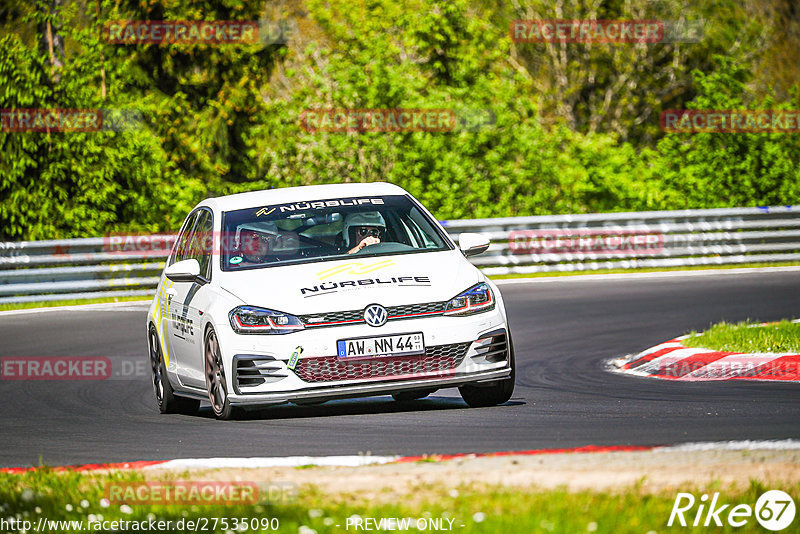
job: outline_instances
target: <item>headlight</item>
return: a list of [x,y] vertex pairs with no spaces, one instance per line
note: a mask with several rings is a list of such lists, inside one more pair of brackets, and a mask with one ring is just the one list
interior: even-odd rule
[[302,322],[295,316],[268,309],[250,306],[240,306],[230,311],[229,315],[230,323],[236,333],[243,334],[287,334],[304,328]]
[[481,283],[463,292],[449,301],[446,306],[444,315],[470,315],[492,310],[495,306],[495,301],[492,291],[486,283]]

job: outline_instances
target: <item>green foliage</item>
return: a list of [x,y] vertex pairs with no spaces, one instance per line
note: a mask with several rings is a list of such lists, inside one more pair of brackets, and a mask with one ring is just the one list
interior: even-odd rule
[[497,7],[489,11],[496,24],[507,28],[513,20],[657,20],[663,23],[665,39],[657,43],[613,43],[591,42],[559,43],[514,43],[513,55],[530,76],[545,117],[558,117],[578,132],[612,132],[623,140],[650,147],[660,135],[658,119],[661,110],[680,108],[694,96],[696,89],[691,82],[691,72],[695,69],[706,71],[712,68],[711,56],[724,53],[741,62],[751,61],[770,36],[748,6],[728,0],[657,0],[644,2],[581,0],[554,2],[547,0],[521,0],[514,2],[496,2]]
[[[96,236],[112,231],[155,231],[165,224],[178,225],[171,202],[186,210],[192,198],[169,184],[177,176],[171,169],[160,141],[147,127],[128,132],[0,132],[0,144],[3,156],[0,160],[0,237],[7,239],[37,239],[63,237]],[[46,55],[38,53],[34,46],[27,46],[18,35],[7,35],[0,40],[0,83],[5,89],[0,95],[0,108],[23,109],[37,108],[50,109],[123,109],[133,107],[122,89],[127,78],[123,63],[103,59],[97,33],[68,24],[79,15],[73,10],[63,13],[70,39],[83,53],[71,56],[60,69],[51,68]],[[109,98],[103,99],[98,88],[98,76],[104,67]],[[42,11],[31,11],[25,20],[35,23],[47,16]]]
[[[532,99],[521,97],[535,92],[531,82],[508,62],[510,41],[503,28],[494,27],[474,16],[468,1],[373,1],[364,10],[346,9],[346,0],[308,1],[311,14],[336,43],[335,47],[315,43],[289,60],[305,67],[294,69],[292,98],[272,104],[270,135],[283,130],[281,146],[265,154],[262,167],[267,169],[266,178],[255,187],[347,181],[389,181],[407,188],[441,218],[491,217],[512,215],[639,209],[654,205],[647,184],[630,172],[638,165],[636,151],[606,134],[580,135],[563,126],[543,128]],[[304,132],[299,126],[301,114],[307,109],[374,108],[453,109],[460,118],[478,110],[496,119],[493,124],[442,133],[411,132],[395,133],[356,132],[346,133]]]
[[[221,192],[224,183],[239,183],[257,178],[256,157],[259,148],[254,144],[253,130],[265,120],[265,107],[260,91],[266,85],[282,45],[258,42],[249,44],[231,43],[216,44],[177,43],[163,46],[154,44],[122,45],[128,50],[129,73],[134,83],[127,90],[140,98],[141,105],[151,114],[153,131],[161,140],[170,161],[183,176],[189,176],[203,184],[206,191],[212,194]],[[261,18],[263,6],[258,2],[232,0],[224,2],[183,0],[175,2],[130,2],[134,6],[106,16],[110,19],[157,20],[233,20],[256,21]]]
[[[176,482],[176,475],[149,476],[147,482],[140,472],[111,471],[101,474],[40,469],[19,474],[0,473],[0,498],[6,522],[13,518],[29,521],[35,527],[41,519],[55,532],[78,532],[97,525],[96,521],[138,521],[169,521],[169,532],[230,532],[237,529],[222,528],[222,517],[231,526],[236,519],[250,526],[258,526],[247,531],[290,533],[315,531],[321,533],[344,532],[354,527],[356,519],[369,518],[382,525],[377,530],[384,532],[402,530],[387,521],[391,518],[408,521],[407,531],[442,530],[446,528],[465,534],[500,532],[555,534],[595,533],[600,534],[637,534],[664,529],[675,503],[675,490],[647,491],[638,483],[605,490],[569,490],[563,487],[550,489],[535,486],[533,477],[528,486],[475,484],[453,486],[445,483],[417,484],[407,494],[400,490],[387,492],[325,491],[311,484],[300,488],[295,499],[285,502],[265,492],[257,505],[234,503],[223,506],[214,503],[193,505],[108,502],[109,488],[147,483],[168,486]],[[720,486],[718,479],[682,484],[681,491],[698,495],[719,492],[720,506],[734,506],[740,503],[754,506],[760,496],[772,487],[760,480],[752,479],[747,487]],[[714,532],[729,534],[765,532],[754,517],[747,517],[744,525],[735,527],[727,523],[727,511],[720,514],[721,527],[712,527]],[[787,482],[780,487],[796,500],[800,487],[797,482]],[[761,468],[782,465],[776,460],[762,461]],[[271,520],[275,530],[260,527],[260,520]],[[204,528],[189,527],[185,522],[199,519]],[[181,481],[193,481],[194,473],[181,473]],[[220,470],[217,475],[232,480],[230,471]],[[691,523],[696,507],[684,516]],[[790,463],[789,453],[785,453],[783,462]],[[128,522],[123,530],[136,530]],[[676,526],[669,531],[680,532],[681,526]],[[427,518],[438,523],[423,524]]]
[[[658,112],[664,108],[799,108],[798,97],[781,103],[752,78],[762,45],[774,36],[765,25],[789,12],[779,6],[762,12],[749,1],[711,0],[688,4],[667,0],[638,7],[630,2],[581,0],[559,15],[552,3],[528,0],[510,4],[489,0],[319,0],[261,2],[194,0],[160,1],[64,0],[64,8],[55,12],[52,0],[14,1],[0,15],[0,108],[90,108],[135,109],[144,118],[140,128],[129,131],[46,133],[0,131],[0,239],[35,239],[97,235],[117,231],[174,231],[190,207],[204,197],[248,190],[319,183],[389,181],[407,188],[441,218],[458,218],[796,203],[800,181],[796,164],[800,148],[797,134],[663,134],[658,127]],[[507,26],[515,18],[560,18],[703,18],[706,37],[698,43],[543,46],[512,43]],[[161,44],[115,45],[104,41],[100,30],[107,21],[122,20],[292,20],[301,28],[286,44]],[[491,123],[444,132],[308,132],[300,125],[304,111],[337,108],[451,109],[460,117],[492,117]],[[63,55],[56,46],[56,66],[42,42],[47,20],[64,42]]]
[[[689,134],[668,134],[659,143],[656,165],[662,177],[663,189],[668,192],[664,204],[671,209],[794,204],[800,196],[800,169],[796,166],[800,158],[800,135],[779,133],[693,133]],[[717,68],[709,73],[693,72],[699,94],[687,107],[691,109],[721,110],[754,109],[800,109],[800,101],[795,94],[792,102],[778,103],[768,96],[754,102],[745,87],[749,77],[747,69],[734,63],[729,59],[717,55]]]

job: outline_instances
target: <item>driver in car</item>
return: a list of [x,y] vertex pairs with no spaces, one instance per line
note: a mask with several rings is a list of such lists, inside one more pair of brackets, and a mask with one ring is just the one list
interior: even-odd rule
[[386,225],[383,216],[377,212],[364,212],[360,213],[353,213],[346,216],[342,234],[345,246],[349,255],[357,252],[368,246],[378,244],[385,238],[386,230]]

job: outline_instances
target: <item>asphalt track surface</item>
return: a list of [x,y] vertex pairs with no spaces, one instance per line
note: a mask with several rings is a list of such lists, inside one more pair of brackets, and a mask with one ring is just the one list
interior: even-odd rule
[[[146,374],[127,380],[85,381],[0,381],[0,466],[59,465],[198,457],[236,457],[310,455],[461,453],[603,445],[654,445],[704,441],[800,438],[800,384],[736,382],[676,383],[607,373],[602,367],[605,359],[639,351],[693,329],[702,330],[713,322],[752,319],[767,321],[800,316],[800,272],[733,274],[717,271],[714,275],[595,281],[573,279],[502,286],[515,342],[518,369],[515,394],[507,405],[480,409],[468,409],[454,390],[441,390],[425,400],[400,405],[388,397],[338,401],[315,407],[281,406],[250,413],[245,420],[217,422],[205,405],[197,416],[159,415]],[[0,316],[0,356],[106,356],[112,359],[147,360],[143,306],[125,310],[67,311]]]

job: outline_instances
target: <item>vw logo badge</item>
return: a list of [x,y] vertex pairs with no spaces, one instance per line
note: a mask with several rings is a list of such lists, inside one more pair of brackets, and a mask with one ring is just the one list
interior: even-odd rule
[[372,304],[367,307],[364,312],[364,318],[367,324],[373,327],[379,327],[385,324],[388,318],[388,314],[385,308],[377,304]]

